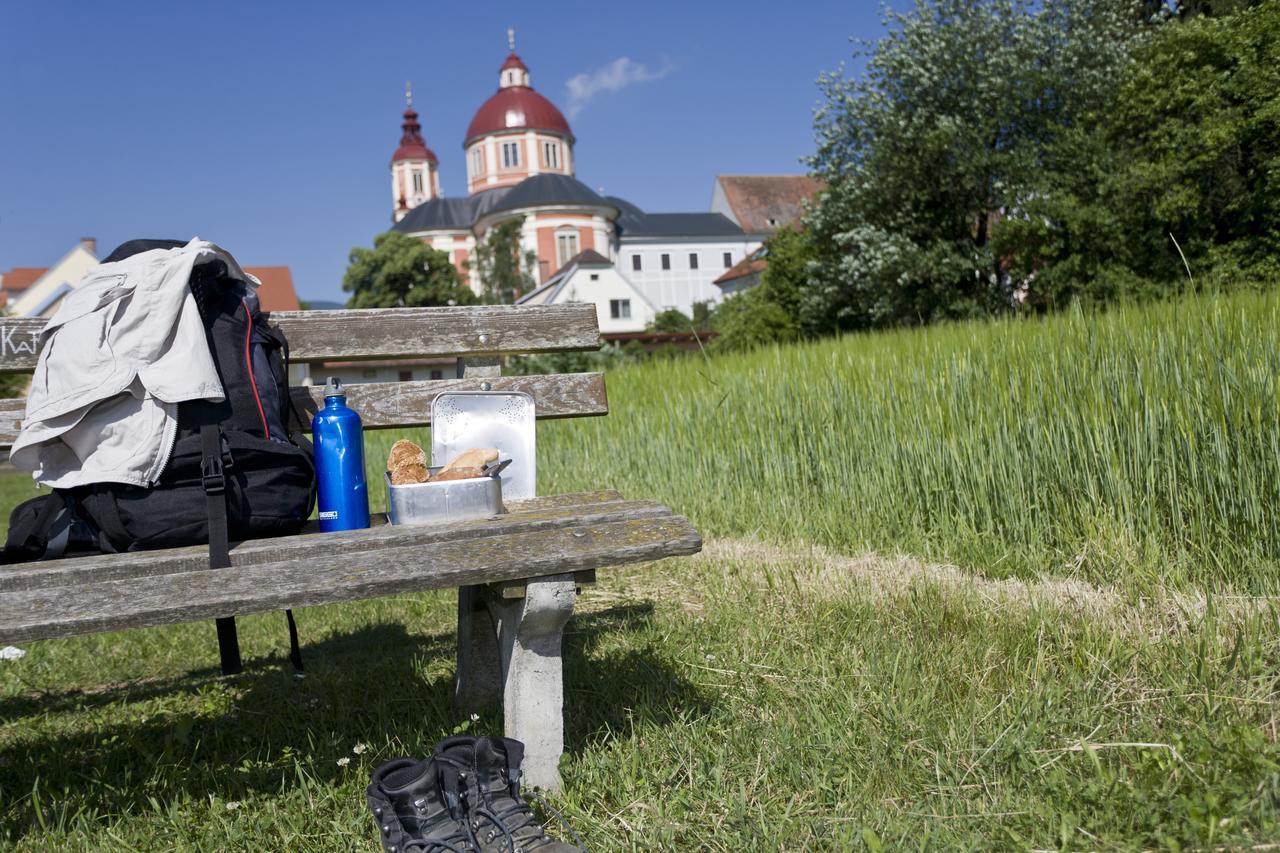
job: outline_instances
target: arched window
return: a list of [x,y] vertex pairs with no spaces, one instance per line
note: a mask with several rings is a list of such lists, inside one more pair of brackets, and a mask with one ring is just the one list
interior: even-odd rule
[[423,191],[423,173],[419,171],[415,171],[412,173],[413,179],[413,187],[415,194],[421,194]]

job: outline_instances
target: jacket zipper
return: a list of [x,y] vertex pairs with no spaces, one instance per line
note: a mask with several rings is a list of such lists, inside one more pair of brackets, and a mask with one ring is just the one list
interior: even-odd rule
[[[149,485],[154,486],[161,478],[172,458],[176,443],[178,430],[177,419],[177,404],[165,403],[166,416],[163,439],[164,454],[161,459],[159,468],[154,477],[149,479]],[[172,413],[168,412],[171,407]]]
[[264,438],[271,439],[264,409],[261,400],[254,375],[251,357],[251,340],[253,328],[252,314],[246,300],[242,298],[242,303],[246,311],[247,325],[245,344],[245,357],[246,367],[250,383],[262,422]]

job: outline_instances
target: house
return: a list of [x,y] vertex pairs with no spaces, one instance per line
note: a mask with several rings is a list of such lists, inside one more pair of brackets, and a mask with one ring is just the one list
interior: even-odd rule
[[92,238],[84,238],[49,268],[16,267],[0,275],[0,294],[3,294],[6,313],[17,316],[46,317],[52,315],[63,298],[99,263],[96,253],[96,241]]
[[716,279],[714,283],[719,287],[724,297],[744,291],[756,286],[760,283],[761,275],[767,264],[768,247],[762,246],[756,250]]
[[724,215],[747,234],[762,240],[796,221],[803,215],[805,203],[811,200],[825,188],[825,182],[807,175],[719,175],[715,180],[710,210]]
[[611,261],[593,250],[586,250],[568,261],[560,271],[537,289],[517,300],[517,305],[549,305],[587,302],[596,305],[599,327],[602,334],[633,332],[643,331],[654,318],[656,311],[651,302],[633,285],[620,275]]

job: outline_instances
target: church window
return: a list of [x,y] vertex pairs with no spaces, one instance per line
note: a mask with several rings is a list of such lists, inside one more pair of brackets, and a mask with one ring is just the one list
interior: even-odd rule
[[642,262],[640,254],[636,254],[631,257],[633,271],[641,271],[642,267]]
[[699,259],[697,253],[689,253],[689,270],[699,270]]
[[730,252],[725,252],[723,255],[723,263],[726,270],[732,266],[732,256]]
[[557,254],[558,266],[564,266],[567,262],[578,254],[578,235],[576,231],[568,230],[564,230],[557,233]]
[[413,174],[413,186],[415,194],[421,194],[423,191],[423,173],[416,171]]
[[610,315],[612,319],[630,319],[631,315],[630,299],[612,299],[610,302]]
[[483,171],[483,153],[481,148],[478,146],[471,151],[471,169],[473,177],[479,177]]
[[671,270],[670,255],[665,253],[661,255],[661,266],[662,270]]
[[559,145],[554,142],[544,142],[544,157],[547,168],[554,169],[558,169],[560,165],[559,162]]
[[503,142],[502,147],[504,168],[514,168],[520,166],[519,149],[519,142]]

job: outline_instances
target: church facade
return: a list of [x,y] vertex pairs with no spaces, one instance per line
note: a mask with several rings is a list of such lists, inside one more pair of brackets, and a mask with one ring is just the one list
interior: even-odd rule
[[499,89],[478,108],[463,137],[468,196],[445,198],[439,188],[439,159],[426,143],[411,97],[403,117],[401,141],[390,162],[394,229],[419,238],[446,253],[477,294],[482,290],[472,262],[476,248],[496,226],[513,219],[521,220],[521,250],[536,257],[536,268],[530,271],[539,289],[589,251],[594,265],[605,259],[656,310],[675,308],[689,314],[695,301],[716,301],[723,295],[713,281],[759,247],[763,235],[749,233],[724,213],[648,213],[622,198],[601,195],[576,178],[574,148],[577,141],[566,118],[552,102],[533,88],[528,67],[513,49],[499,68]]

